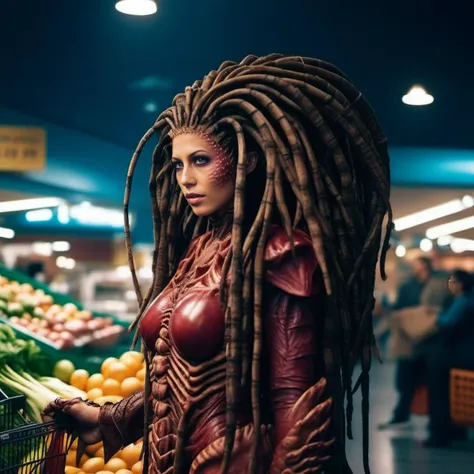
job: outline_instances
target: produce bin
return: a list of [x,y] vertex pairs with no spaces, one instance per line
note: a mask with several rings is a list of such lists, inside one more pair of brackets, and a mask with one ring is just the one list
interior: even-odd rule
[[[53,362],[66,358],[72,361],[76,367],[85,369],[92,373],[100,370],[100,366],[103,360],[108,357],[117,357],[126,351],[130,349],[133,337],[127,330],[123,332],[117,342],[109,346],[89,345],[64,349],[60,349],[47,339],[40,337],[36,334],[16,324],[12,324],[8,318],[0,317],[0,323],[4,323],[12,327],[19,337],[23,339],[30,339],[36,342],[43,352],[51,358]],[[43,290],[45,294],[51,296],[55,304],[62,306],[68,303],[72,303],[80,310],[84,309],[83,305],[68,295],[54,292],[47,285],[30,278],[22,272],[10,269],[0,263],[0,275],[11,281],[16,281],[20,284],[29,284],[36,290]],[[112,318],[113,324],[128,328],[128,323],[122,321],[113,315],[101,313],[93,313],[93,317],[103,317]]]

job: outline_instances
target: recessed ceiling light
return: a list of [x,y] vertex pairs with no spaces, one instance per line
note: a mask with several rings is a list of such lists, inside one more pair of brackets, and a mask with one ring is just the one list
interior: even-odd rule
[[121,0],[116,3],[115,7],[119,12],[130,15],[140,16],[144,16],[151,15],[157,12],[157,6],[156,1],[152,0]]
[[152,101],[148,101],[150,102],[146,102],[143,107],[144,111],[150,113],[154,113],[156,112],[158,108],[156,103]]
[[418,85],[414,85],[409,91],[409,92],[402,97],[402,102],[408,105],[417,106],[421,106],[428,105],[434,102],[434,98],[432,95],[428,94],[426,90],[422,86]]

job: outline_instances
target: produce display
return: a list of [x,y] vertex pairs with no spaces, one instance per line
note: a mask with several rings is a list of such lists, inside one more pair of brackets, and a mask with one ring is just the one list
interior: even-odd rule
[[0,388],[7,396],[26,395],[26,415],[31,421],[41,422],[41,412],[47,405],[59,396],[64,398],[85,397],[85,392],[73,387],[54,377],[47,377],[49,362],[34,341],[27,341],[17,338],[15,332],[8,326],[0,323]]
[[[145,368],[143,354],[133,351],[127,351],[118,358],[109,357],[102,364],[100,373],[90,375],[87,371],[80,369],[73,371],[69,383],[74,389],[86,392],[86,398],[92,400],[101,405],[108,402],[117,402],[144,388]],[[139,458],[142,450],[143,441],[141,440],[136,443],[125,447],[116,454],[108,463],[104,463],[104,452],[102,443],[89,446],[77,466],[76,462],[77,444],[74,444],[66,459],[66,474],[142,474],[142,463]],[[68,370],[67,361],[60,361],[57,365],[62,365],[61,370]]]
[[114,323],[112,318],[94,317],[90,311],[78,309],[76,305],[68,303],[62,306],[54,304],[53,298],[40,289],[36,290],[28,283],[22,284],[15,281],[10,281],[0,275],[0,317],[8,319],[10,324],[23,330],[32,333],[35,337],[45,339],[58,349],[67,349],[100,342],[105,345],[114,343],[124,331],[123,327]]

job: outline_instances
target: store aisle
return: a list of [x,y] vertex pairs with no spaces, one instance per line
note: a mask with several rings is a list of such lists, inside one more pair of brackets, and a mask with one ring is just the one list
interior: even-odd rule
[[[421,442],[426,436],[425,429],[427,421],[424,417],[414,417],[414,428],[396,432],[378,432],[375,426],[384,421],[390,416],[395,399],[395,393],[393,387],[394,364],[389,362],[382,365],[374,362],[371,374],[371,447],[370,451],[371,469],[371,474],[469,474],[474,472],[474,440],[454,444],[450,449],[426,449],[421,446]],[[362,425],[360,411],[361,396],[359,391],[354,400],[354,440],[348,442],[348,449],[350,463],[354,474],[362,474]]]

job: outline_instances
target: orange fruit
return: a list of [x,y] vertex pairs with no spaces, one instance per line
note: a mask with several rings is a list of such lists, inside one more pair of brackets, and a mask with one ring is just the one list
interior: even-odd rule
[[141,363],[144,361],[144,357],[143,353],[136,351],[130,351],[123,353],[119,360],[122,360],[122,357],[133,358],[137,360]]
[[103,469],[111,471],[114,473],[121,469],[127,469],[127,465],[125,461],[119,458],[115,457],[111,459],[110,459]]
[[74,387],[80,390],[86,391],[87,382],[89,378],[89,374],[86,370],[80,369],[74,371],[71,377],[69,384]]
[[65,469],[65,474],[79,474],[81,471],[81,469],[76,467],[70,466],[66,466]]
[[141,381],[145,381],[146,374],[146,370],[145,368],[141,368],[141,369],[137,371],[136,376],[136,378],[140,380]]
[[101,388],[104,381],[104,378],[102,374],[98,373],[97,373],[90,376],[87,382],[86,389],[86,391],[89,391],[95,388]]
[[135,377],[129,377],[124,380],[121,384],[121,395],[125,398],[143,389],[143,382],[142,382]]
[[133,474],[143,474],[143,463],[144,462],[140,461],[133,465],[131,470]]
[[133,371],[123,363],[119,361],[110,364],[108,371],[108,378],[112,378],[121,382],[126,378],[134,375]]
[[141,446],[138,446],[132,443],[121,450],[119,457],[125,461],[127,465],[128,469],[131,469],[139,460],[141,452]]
[[94,401],[95,399],[103,396],[103,392],[101,389],[97,388],[92,388],[94,389],[89,390],[86,395],[87,399],[90,400]]
[[139,370],[142,368],[142,359],[139,359],[135,356],[130,353],[132,352],[127,352],[120,357],[120,361],[133,371],[133,375],[134,374]]
[[114,474],[134,474],[128,469],[121,469],[119,470]]
[[94,456],[97,457],[104,458],[105,456],[104,452],[104,448],[102,446],[99,450],[94,453]]
[[121,385],[119,381],[111,378],[108,378],[103,382],[102,387],[103,394],[106,396],[111,395],[120,395],[121,393]]
[[86,472],[91,473],[96,473],[104,469],[104,458],[95,457],[91,458],[82,465],[82,469]]
[[77,451],[74,449],[72,449],[68,451],[66,458],[66,465],[71,466],[76,466],[76,459]]
[[102,442],[98,442],[98,443],[92,445],[88,445],[86,448],[86,453],[89,455],[93,457],[101,457],[97,455],[94,455],[102,448],[103,444]]
[[118,361],[118,359],[114,357],[109,357],[103,361],[101,368],[101,372],[105,379],[109,377],[108,372],[110,365]]

